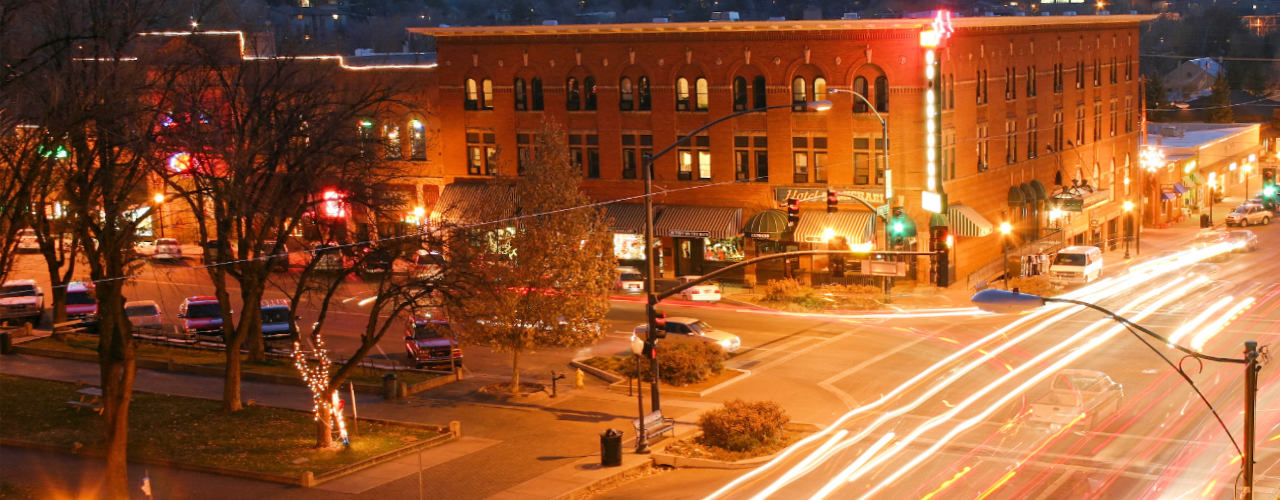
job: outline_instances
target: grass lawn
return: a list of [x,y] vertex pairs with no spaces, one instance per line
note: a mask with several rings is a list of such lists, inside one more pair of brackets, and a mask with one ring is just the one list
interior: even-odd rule
[[[352,435],[350,449],[318,450],[314,448],[315,424],[310,414],[288,410],[256,406],[231,414],[223,414],[217,401],[135,392],[130,409],[129,453],[131,457],[157,459],[277,475],[296,476],[308,470],[317,474],[439,435],[432,429],[359,422],[359,435]],[[21,403],[0,405],[0,437],[72,448],[73,443],[80,443],[87,449],[100,449],[105,444],[102,430],[103,418],[95,412],[73,408],[65,402],[75,396],[75,384],[0,375],[0,400]]]
[[[147,359],[159,361],[171,360],[177,364],[204,366],[220,368],[225,365],[225,354],[221,351],[181,348],[139,342],[135,344],[138,359]],[[71,334],[64,343],[49,337],[33,340],[20,345],[41,349],[97,354],[98,336]],[[293,378],[300,378],[291,360],[284,360],[276,358],[268,359],[262,362],[249,362],[246,356],[242,356],[242,369],[247,372],[287,376]],[[357,383],[380,385],[382,381],[382,376],[390,371],[371,368],[356,368],[348,379]],[[396,372],[397,380],[410,385],[435,378],[442,375],[402,370]]]

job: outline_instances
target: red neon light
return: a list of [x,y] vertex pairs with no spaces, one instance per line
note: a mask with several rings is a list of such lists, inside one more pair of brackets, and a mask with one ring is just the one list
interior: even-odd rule
[[335,190],[331,189],[326,189],[323,194],[323,205],[324,213],[327,217],[334,218],[346,217],[345,203],[343,201],[343,196]]

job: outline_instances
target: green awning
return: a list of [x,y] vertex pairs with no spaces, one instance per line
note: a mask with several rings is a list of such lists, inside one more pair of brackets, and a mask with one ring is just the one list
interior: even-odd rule
[[1028,184],[1024,183],[1019,186],[1023,193],[1023,197],[1025,202],[1030,205],[1035,205],[1037,201],[1036,193],[1032,187]]
[[1019,186],[1011,186],[1008,193],[1008,205],[1011,207],[1019,207],[1026,203],[1024,193]]
[[1048,199],[1046,187],[1040,181],[1036,180],[1032,180],[1029,184],[1032,189],[1035,193],[1036,199],[1042,201]]
[[743,228],[743,233],[750,238],[775,241],[780,241],[783,235],[788,229],[788,218],[786,212],[778,209],[770,209],[756,213],[749,218]]

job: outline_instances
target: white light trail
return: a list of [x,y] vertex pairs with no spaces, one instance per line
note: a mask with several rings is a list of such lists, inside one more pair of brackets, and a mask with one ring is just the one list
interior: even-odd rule
[[887,433],[878,440],[856,460],[836,476],[837,480],[829,483],[811,497],[811,500],[818,500],[824,498],[833,492],[836,487],[844,482],[838,479],[855,480],[868,470],[865,466],[870,457],[872,457],[890,441],[896,436],[893,432]]
[[1201,351],[1207,341],[1220,332],[1243,311],[1252,306],[1255,301],[1254,297],[1249,297],[1234,306],[1212,323],[1203,328],[1191,341],[1191,348],[1197,351]]
[[1170,346],[1177,344],[1180,339],[1193,331],[1205,322],[1219,310],[1225,307],[1235,300],[1233,296],[1227,296],[1212,304],[1194,318],[1180,326],[1173,334],[1168,337]]
[[[808,465],[827,458],[832,447],[842,440],[849,432],[843,429],[835,433],[826,443],[825,442],[822,446],[794,468],[787,472],[788,475],[800,475],[802,470],[808,470]],[[767,498],[779,488],[781,488],[781,483],[776,486],[771,486],[766,488],[753,497],[753,500],[762,500]],[[783,479],[791,480],[785,474]]]

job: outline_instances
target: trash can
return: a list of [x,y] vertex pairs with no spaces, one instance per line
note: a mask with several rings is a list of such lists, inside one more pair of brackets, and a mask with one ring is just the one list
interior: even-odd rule
[[391,400],[396,399],[398,395],[397,390],[397,378],[395,373],[388,373],[383,376],[383,389],[384,399]]
[[622,432],[614,429],[608,429],[600,435],[601,457],[601,465],[605,467],[611,467],[620,466],[622,462]]
[[1200,214],[1200,228],[1211,228],[1212,224],[1210,216],[1207,214]]
[[0,332],[0,355],[7,355],[13,353],[11,336],[9,332]]

